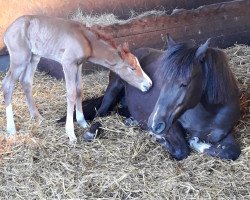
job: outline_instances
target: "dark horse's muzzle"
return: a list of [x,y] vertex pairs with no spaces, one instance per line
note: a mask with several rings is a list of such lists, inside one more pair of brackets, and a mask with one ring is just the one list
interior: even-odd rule
[[[169,130],[168,131],[166,135],[162,134],[161,135],[159,134],[151,133],[152,138],[157,142],[167,151],[171,154],[171,156],[177,160],[181,160],[186,158],[189,155],[190,151],[190,150],[187,143],[182,129],[179,123],[177,122],[178,123],[173,124]],[[166,133],[165,130],[164,133]]]

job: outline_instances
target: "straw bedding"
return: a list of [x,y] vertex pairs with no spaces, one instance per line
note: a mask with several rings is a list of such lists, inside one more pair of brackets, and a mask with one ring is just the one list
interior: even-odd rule
[[[19,83],[17,84],[13,98],[13,107],[15,114],[15,120],[19,135],[14,139],[8,140],[4,138],[6,121],[4,104],[0,103],[0,199],[7,199],[140,199],[250,199],[250,136],[250,46],[236,45],[225,50],[229,56],[232,69],[238,79],[242,93],[241,99],[242,111],[241,119],[235,128],[236,136],[242,148],[242,153],[237,162],[222,160],[194,152],[186,159],[178,162],[174,160],[157,144],[151,141],[146,132],[141,130],[137,127],[126,127],[123,123],[124,119],[114,113],[110,116],[98,119],[103,125],[103,132],[101,137],[90,143],[82,141],[82,134],[84,130],[75,123],[75,130],[79,142],[74,146],[68,145],[68,139],[65,134],[65,128],[56,124],[56,120],[66,114],[66,93],[64,83],[56,80],[41,72],[37,72],[34,79],[33,93],[38,107],[44,119],[40,125],[30,119],[24,96]],[[105,90],[108,80],[108,71],[102,71],[83,76],[84,98],[89,98],[101,95]],[[4,79],[5,73],[0,73],[0,80]],[[3,96],[0,94],[0,102],[3,102]]]
[[[84,130],[75,124],[78,141],[75,147],[69,146],[64,127],[58,125],[54,122],[66,113],[66,95],[64,83],[56,80],[41,72],[36,72],[33,90],[35,100],[44,118],[40,126],[30,119],[24,96],[18,83],[15,90],[13,103],[16,124],[18,131],[18,137],[14,140],[6,141],[4,137],[5,131],[5,110],[2,102],[0,109],[0,137],[0,199],[61,199],[66,198],[99,199],[186,199],[201,198],[212,199],[216,198],[227,199],[250,199],[250,139],[249,135],[250,113],[249,109],[250,93],[250,47],[238,45],[225,50],[229,56],[232,69],[239,81],[242,94],[241,100],[242,104],[242,117],[235,129],[237,138],[242,148],[242,153],[239,159],[233,162],[214,158],[194,152],[185,160],[178,162],[174,160],[158,145],[152,142],[145,132],[136,127],[126,127],[123,123],[124,119],[116,114],[98,120],[103,124],[103,135],[91,143],[83,142],[81,138]],[[84,85],[84,98],[89,98],[101,95],[104,91],[107,84],[107,70],[88,75],[83,75]],[[5,74],[0,74],[1,81]],[[0,101],[3,102],[3,98],[0,94]]]

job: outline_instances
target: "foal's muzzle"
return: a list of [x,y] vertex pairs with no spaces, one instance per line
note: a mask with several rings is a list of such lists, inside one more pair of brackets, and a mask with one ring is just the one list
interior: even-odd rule
[[141,85],[141,90],[142,92],[146,92],[151,88],[152,84],[152,82],[150,83],[146,83],[145,85],[145,83]]
[[152,86],[152,81],[148,76],[147,74],[143,73],[144,80],[140,85],[140,90],[143,92],[145,92],[149,90]]

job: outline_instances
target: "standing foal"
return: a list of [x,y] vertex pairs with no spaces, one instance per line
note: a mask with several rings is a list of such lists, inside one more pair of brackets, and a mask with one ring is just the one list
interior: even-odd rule
[[19,79],[26,97],[31,116],[37,120],[42,119],[39,113],[32,96],[32,86],[34,74],[38,63],[41,57],[52,59],[62,64],[65,77],[67,93],[67,110],[66,131],[71,144],[77,141],[74,131],[73,118],[74,107],[76,104],[76,115],[77,121],[83,128],[88,127],[83,114],[81,102],[82,100],[82,85],[81,80],[82,64],[84,60],[104,66],[117,73],[122,78],[129,83],[144,92],[148,90],[152,84],[151,80],[143,71],[136,57],[130,53],[127,42],[117,47],[112,41],[100,33],[77,22],[61,19],[42,16],[22,16],[12,23],[4,34],[4,41],[8,49],[10,57],[10,67],[2,83],[2,88],[6,107],[7,127],[8,135],[16,135],[16,130],[13,116],[12,105],[12,98],[15,82]]

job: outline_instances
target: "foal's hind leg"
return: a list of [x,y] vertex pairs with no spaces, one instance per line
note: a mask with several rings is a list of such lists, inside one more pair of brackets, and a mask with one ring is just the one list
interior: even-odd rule
[[79,65],[77,70],[76,87],[76,119],[80,126],[87,129],[88,125],[85,119],[83,114],[82,103],[82,65]]
[[10,55],[10,66],[8,71],[3,81],[2,82],[2,88],[6,110],[7,131],[8,135],[13,135],[17,132],[16,131],[13,114],[12,106],[11,101],[12,103],[12,98],[15,85],[16,82],[20,76],[22,74],[30,59],[29,53],[25,53],[20,51],[14,55],[11,51],[9,51]]
[[24,93],[25,94],[29,110],[31,117],[37,120],[43,119],[42,118],[38,111],[33,98],[32,93],[32,87],[34,74],[38,64],[40,60],[40,57],[35,55],[32,55],[30,62],[27,66],[22,74],[19,79],[23,89]]

